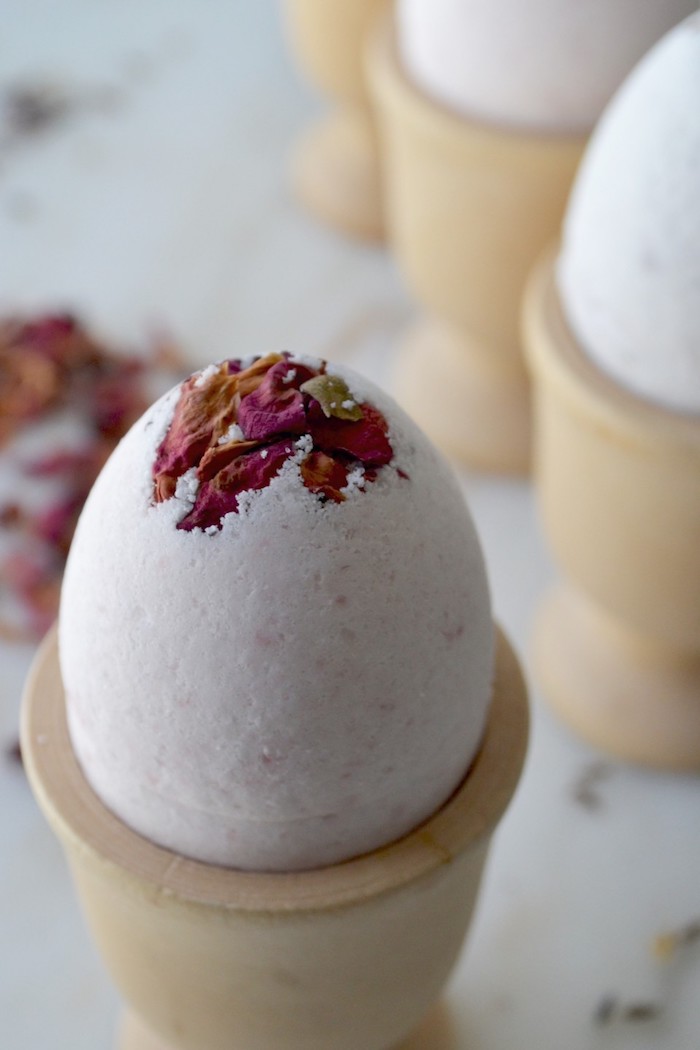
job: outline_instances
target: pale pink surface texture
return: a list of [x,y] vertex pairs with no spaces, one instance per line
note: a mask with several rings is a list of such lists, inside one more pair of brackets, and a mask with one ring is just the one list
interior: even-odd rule
[[345,378],[355,398],[375,404],[387,419],[395,459],[372,482],[342,503],[321,503],[302,483],[291,463],[268,487],[254,494],[212,534],[176,530],[182,508],[175,499],[153,506],[152,461],[174,411],[177,389],[157,402],[126,436],[98,478],[79,523],[65,575],[60,618],[60,651],[72,739],[79,760],[94,790],[119,817],[145,836],[176,851],[209,862],[256,870],[294,870],[329,864],[381,846],[417,826],[447,799],[467,771],[483,733],[492,676],[493,628],[483,559],[473,524],[452,471],[404,413],[375,386],[335,364],[328,369]]

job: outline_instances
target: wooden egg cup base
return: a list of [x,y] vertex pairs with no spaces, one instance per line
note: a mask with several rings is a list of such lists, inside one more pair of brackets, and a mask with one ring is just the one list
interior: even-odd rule
[[519,359],[504,362],[438,319],[423,318],[404,338],[396,364],[393,386],[397,399],[446,454],[476,469],[507,474],[526,474],[530,469],[531,424],[530,391],[529,378]]
[[524,329],[534,380],[536,432],[535,473],[542,521],[564,581],[544,601],[534,633],[536,671],[551,706],[585,739],[623,759],[671,770],[700,770],[700,418],[677,413],[635,396],[610,379],[585,355],[566,323],[554,281],[555,254],[551,250],[534,272],[524,302]]
[[[458,1050],[459,1038],[449,1009],[444,1000],[440,1000],[411,1034],[389,1050]],[[173,1045],[165,1043],[144,1026],[143,1022],[132,1012],[126,1010],[120,1026],[115,1050],[178,1050]],[[238,1050],[233,1043],[230,1050]]]
[[243,872],[197,862],[161,848],[133,832],[101,803],[83,776],[71,748],[54,632],[40,648],[26,687],[22,713],[22,748],[27,774],[39,804],[65,850],[82,908],[106,965],[130,1010],[121,1031],[121,1050],[356,1050],[385,1050],[406,1040],[437,1002],[460,951],[473,912],[491,836],[516,787],[524,758],[528,732],[527,698],[518,663],[503,636],[499,633],[491,709],[481,748],[462,784],[439,811],[408,836],[371,853],[324,869],[286,873]]
[[700,653],[681,652],[633,632],[563,584],[550,590],[538,611],[533,638],[534,669],[546,697],[557,714],[586,741],[622,760],[678,771],[700,770]]
[[[166,1043],[147,1028],[136,1014],[128,1010],[122,1019],[116,1045],[116,1050],[177,1050],[172,1044]],[[237,1050],[233,1044],[231,1050]]]
[[292,181],[297,197],[308,210],[323,222],[355,237],[370,241],[380,241],[384,236],[378,151],[375,132],[370,115],[359,107],[338,108],[308,131],[298,144],[292,163]]

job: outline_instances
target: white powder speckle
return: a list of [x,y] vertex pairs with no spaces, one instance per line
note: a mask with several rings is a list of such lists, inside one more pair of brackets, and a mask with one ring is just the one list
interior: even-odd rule
[[298,364],[317,371],[324,363],[321,359],[310,355],[298,354],[292,354],[289,358],[290,364]]
[[264,448],[260,450],[260,456],[263,460],[267,458],[269,451],[267,448]]
[[295,378],[297,373],[296,369],[290,368],[285,375],[282,380],[283,383],[288,384],[292,382]]
[[177,479],[175,493],[175,499],[189,505],[193,505],[196,499],[199,486],[199,480],[197,476],[197,469],[193,467],[187,471]]
[[226,432],[218,440],[218,444],[221,445],[227,444],[230,442],[237,442],[245,440],[243,432],[240,426],[236,423],[232,423]]
[[301,464],[313,450],[313,439],[310,434],[306,434],[298,438],[294,445],[295,453],[293,459],[296,464]]
[[347,399],[342,402],[341,408],[348,410],[351,410],[357,407],[357,403],[352,399]]
[[240,366],[242,371],[252,366],[255,362],[259,360],[259,354],[251,354],[246,356],[239,359]]
[[364,467],[359,463],[353,470],[349,472],[346,485],[340,490],[343,495],[350,497],[355,493],[364,489],[366,481]]

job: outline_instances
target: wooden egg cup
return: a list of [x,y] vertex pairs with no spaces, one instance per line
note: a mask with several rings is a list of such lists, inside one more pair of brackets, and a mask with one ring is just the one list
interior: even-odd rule
[[700,418],[666,410],[629,393],[602,373],[583,353],[565,321],[554,281],[554,252],[550,252],[534,273],[524,303],[524,332],[535,385],[536,448],[535,467],[544,527],[566,580],[553,589],[542,605],[535,628],[534,651],[537,674],[552,706],[587,740],[623,759],[674,770],[700,770]]
[[568,193],[586,140],[582,136],[540,135],[473,121],[440,105],[412,84],[401,68],[391,19],[381,18],[367,47],[369,76],[377,108],[385,183],[385,203],[390,240],[410,286],[430,314],[408,337],[399,358],[395,383],[398,398],[421,426],[443,450],[474,467],[511,473],[527,472],[530,459],[530,410],[529,381],[521,353],[519,327],[521,297],[532,263],[558,232]]
[[384,0],[285,0],[290,37],[298,62],[311,81],[336,103],[330,115],[308,131],[299,143],[292,161],[292,179],[297,195],[306,208],[323,221],[349,234],[368,240],[377,240],[383,237],[383,223],[378,143],[366,85],[362,57],[365,40],[370,24]]
[[430,820],[406,837],[382,849],[341,864],[301,873],[255,874],[203,864],[165,850],[136,834],[101,804],[85,780],[75,758],[68,733],[55,634],[44,642],[29,678],[23,703],[22,746],[27,772],[39,803],[64,848],[86,917],[109,971],[129,1006],[119,1050],[385,1050],[407,1036],[436,1001],[458,955],[473,911],[491,836],[517,785],[526,747],[528,718],[525,688],[516,658],[500,634],[491,711],[482,748],[458,791]]

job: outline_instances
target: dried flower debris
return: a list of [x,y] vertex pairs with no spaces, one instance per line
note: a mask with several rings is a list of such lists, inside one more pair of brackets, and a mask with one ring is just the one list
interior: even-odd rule
[[610,764],[604,761],[596,761],[587,765],[572,786],[572,798],[582,807],[592,812],[601,810],[604,806],[604,799],[599,789],[612,773],[612,768]]
[[[665,998],[624,1001],[615,994],[605,993],[593,1011],[593,1021],[596,1026],[604,1027],[617,1022],[639,1024],[654,1022],[662,1018],[666,1012]],[[665,964],[678,959],[682,952],[700,943],[700,917],[695,917],[676,929],[660,933],[652,940],[652,953],[658,961]]]
[[38,640],[55,618],[63,568],[79,513],[98,472],[115,445],[158,393],[174,381],[172,348],[158,341],[144,355],[127,355],[105,348],[70,314],[53,314],[32,319],[10,318],[0,321],[0,635],[9,640]]
[[114,85],[78,86],[52,80],[37,80],[5,84],[0,90],[0,155],[7,156],[11,151],[51,134],[69,123],[76,117],[84,114],[112,112],[122,104],[124,92]]
[[691,920],[676,930],[662,932],[655,937],[652,946],[653,953],[657,959],[664,962],[669,961],[677,955],[680,951],[700,942],[700,917]]
[[23,765],[23,760],[21,747],[19,739],[16,739],[6,746],[5,753],[8,760],[13,764],[22,767]]
[[596,1025],[600,1027],[604,1027],[616,1022],[647,1023],[660,1019],[663,1014],[663,1007],[660,1003],[653,1001],[638,1001],[624,1002],[613,995],[607,994],[602,997],[595,1010],[593,1018]]

